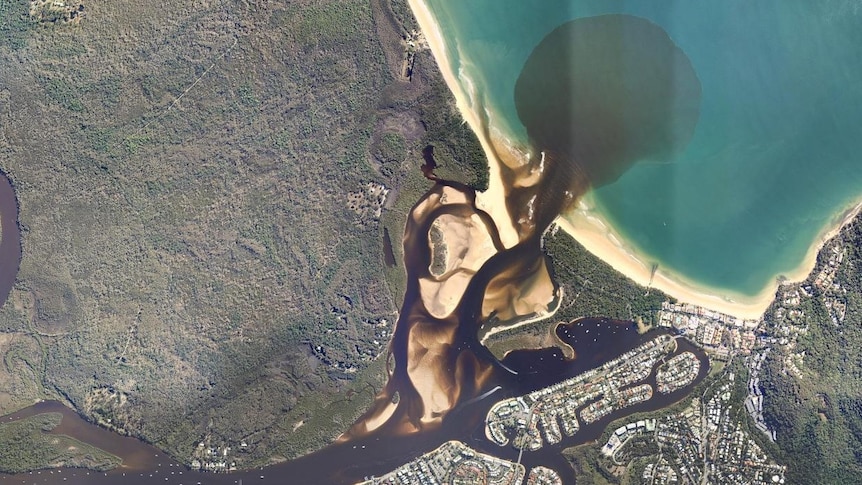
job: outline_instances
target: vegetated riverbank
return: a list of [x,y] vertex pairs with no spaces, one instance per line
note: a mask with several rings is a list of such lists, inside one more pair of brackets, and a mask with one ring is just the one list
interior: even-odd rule
[[85,422],[71,410],[55,400],[36,404],[0,419],[0,473],[21,473],[27,471],[50,468],[84,468],[96,471],[107,471],[122,465],[127,470],[153,467],[157,465],[158,450],[146,446],[138,440],[122,436]]
[[[638,333],[632,322],[618,322],[599,319],[587,319],[559,327],[560,337],[574,348],[577,358],[569,361],[560,354],[547,351],[523,351],[505,361],[519,372],[515,375],[499,375],[491,379],[490,388],[501,386],[505,390],[460,406],[444,419],[441,427],[418,434],[404,435],[391,428],[345,443],[336,444],[296,460],[252,471],[221,474],[195,472],[174,462],[151,447],[131,438],[121,437],[83,421],[58,403],[43,403],[7,418],[25,418],[29,416],[45,416],[45,412],[63,413],[66,422],[56,430],[77,439],[97,442],[100,447],[112,448],[125,460],[122,467],[102,473],[65,469],[41,473],[40,483],[70,483],[74,485],[115,483],[119,480],[132,485],[159,483],[174,485],[190,482],[211,485],[234,484],[240,480],[264,484],[279,484],[288,479],[306,484],[350,484],[372,475],[379,476],[448,440],[457,439],[479,450],[515,461],[519,451],[511,447],[500,447],[487,441],[483,431],[485,414],[495,402],[506,397],[523,394],[576,375],[616,357],[645,341],[657,337],[662,332]],[[613,413],[592,424],[582,427],[575,436],[566,438],[562,443],[524,454],[521,462],[529,468],[540,465],[555,467],[563,477],[571,477],[571,471],[560,453],[564,448],[597,439],[608,423],[633,413],[659,409],[683,398],[707,374],[708,366],[701,351],[680,339],[676,352],[693,351],[702,358],[701,374],[689,386],[666,395],[656,394],[649,400]],[[31,474],[11,476],[0,476],[0,480],[33,479]]]
[[[5,2],[0,9],[0,32],[15,31],[16,42],[0,44],[0,105],[2,164],[18,188],[24,253],[17,282],[0,313],[4,362],[0,369],[0,412],[15,411],[40,399],[61,399],[92,420],[152,442],[182,463],[191,463],[200,443],[231,452],[239,468],[255,467],[308,453],[335,440],[366,408],[385,380],[385,351],[404,277],[400,244],[406,210],[431,184],[420,173],[422,148],[435,145],[442,172],[460,173],[463,183],[482,188],[486,163],[470,154],[475,146],[428,52],[411,45],[412,17],[404,1],[366,0],[261,6],[220,1],[203,5],[174,2],[152,5],[124,1],[90,6],[77,24],[39,25],[29,20],[27,1]],[[388,229],[395,264],[388,269],[383,229]],[[409,74],[400,70],[407,57],[413,61]]]

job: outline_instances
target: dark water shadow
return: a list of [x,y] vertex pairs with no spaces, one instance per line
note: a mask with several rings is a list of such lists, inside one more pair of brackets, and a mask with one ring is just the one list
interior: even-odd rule
[[397,263],[394,252],[390,235],[388,229],[384,228],[383,238],[384,250],[384,261],[387,267],[391,268],[396,266]]
[[508,187],[517,187],[515,181],[541,166],[545,174],[540,183],[523,189],[513,189],[507,201],[513,213],[522,213],[528,200],[536,195],[534,225],[541,229],[587,190],[614,182],[638,161],[666,161],[685,148],[693,135],[700,109],[701,85],[689,59],[661,27],[645,19],[628,15],[604,15],[569,21],[548,34],[529,56],[516,83],[514,97],[518,115],[527,132],[534,157],[527,166],[504,170]]

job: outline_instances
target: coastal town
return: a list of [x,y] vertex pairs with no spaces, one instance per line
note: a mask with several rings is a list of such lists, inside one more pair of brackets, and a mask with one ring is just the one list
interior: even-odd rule
[[[605,470],[619,477],[635,471],[634,484],[785,484],[788,467],[771,459],[762,446],[778,438],[764,417],[764,394],[760,381],[766,359],[779,359],[786,374],[801,377],[805,355],[797,350],[799,339],[808,333],[806,300],[820,298],[833,325],[842,325],[846,314],[846,290],[835,276],[847,250],[836,244],[827,248],[825,261],[807,282],[781,285],[769,313],[758,319],[743,319],[694,305],[665,301],[657,316],[658,324],[675,332],[656,337],[597,368],[545,388],[497,402],[488,411],[485,422],[485,436],[498,446],[512,446],[522,454],[559,444],[578,433],[581,428],[658,394],[667,394],[690,386],[701,372],[702,361],[691,351],[678,351],[676,339],[683,336],[695,342],[715,362],[718,369],[686,404],[666,413],[661,411],[617,425],[613,431],[606,431],[600,446],[600,455],[606,463]],[[472,450],[462,443],[450,442],[391,473],[364,483],[419,484],[467,483],[561,485],[562,481],[555,470],[541,466],[526,471],[519,461],[514,463]]]
[[541,466],[532,468],[526,482],[526,485],[562,485],[561,477],[553,470],[549,468]]
[[463,443],[456,441],[449,441],[436,449],[412,461],[381,477],[370,477],[359,485],[473,485],[477,484],[494,485],[563,485],[563,481],[557,472],[550,468],[542,466],[537,466],[531,469],[525,480],[525,467],[519,463],[514,463],[475,451]]
[[678,390],[686,386],[695,380],[700,370],[700,362],[696,355],[691,352],[683,352],[673,357],[663,366],[659,367],[656,373],[656,384],[658,392],[665,394]]
[[784,484],[786,467],[771,461],[742,423],[739,406],[733,402],[734,373],[730,372],[720,386],[707,390],[702,399],[695,398],[683,411],[658,418],[640,420],[622,425],[613,432],[602,447],[601,453],[612,461],[615,467],[626,467],[635,457],[626,450],[639,441],[650,443],[658,452],[646,457],[647,462],[640,476],[642,483],[657,484],[685,483],[690,484],[706,483],[734,485],[742,483],[755,484]]
[[[734,372],[715,381],[718,391],[702,402],[696,399],[685,412],[654,423],[632,423],[617,430],[601,450],[608,456],[616,456],[632,433],[655,435],[657,442],[662,443],[663,457],[650,464],[643,474],[644,483],[699,483],[705,475],[710,483],[784,483],[786,467],[771,461],[757,443],[758,439],[774,442],[779,438],[764,417],[764,392],[760,381],[768,358],[778,363],[781,372],[796,379],[803,379],[806,353],[799,349],[799,341],[808,334],[813,318],[840,329],[847,315],[847,290],[837,275],[848,251],[839,241],[832,241],[822,252],[822,261],[806,281],[782,284],[777,291],[776,300],[766,314],[756,320],[739,318],[687,304],[664,302],[658,316],[660,324],[692,339],[704,349],[713,360],[729,363],[738,357],[746,375],[743,392],[733,395],[730,390],[734,385]],[[809,315],[807,311],[820,305],[826,310],[825,317]]]
[[[653,395],[653,385],[642,382],[649,377],[661,360],[676,351],[675,338],[663,333],[597,368],[590,370],[551,386],[521,396],[503,400],[493,405],[486,416],[485,433],[487,438],[500,446],[512,445],[516,448],[534,451],[542,448],[545,444],[554,445],[561,442],[564,435],[570,437],[577,433],[582,423],[586,425],[593,423],[619,410],[650,399]],[[657,372],[661,392],[666,393],[683,388],[695,380],[700,370],[700,363],[692,352],[682,352],[660,366]]]
[[658,321],[660,326],[674,329],[699,345],[713,358],[721,360],[727,360],[735,353],[748,354],[756,345],[756,330],[759,324],[759,320],[749,319],[742,319],[694,305],[682,303],[672,303],[665,300],[658,314]]

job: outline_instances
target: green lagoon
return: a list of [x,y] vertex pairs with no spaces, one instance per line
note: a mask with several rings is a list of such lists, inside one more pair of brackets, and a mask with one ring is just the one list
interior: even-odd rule
[[[684,149],[664,160],[642,160],[613,182],[593,190],[587,197],[595,209],[636,252],[673,274],[701,286],[741,295],[754,295],[799,266],[810,248],[837,216],[862,198],[862,3],[846,0],[814,2],[807,0],[616,1],[426,0],[445,40],[449,62],[475,106],[486,111],[494,129],[515,142],[528,146],[527,134],[518,117],[513,94],[520,71],[536,46],[554,29],[574,19],[610,14],[625,14],[645,19],[661,27],[689,60],[701,85],[700,113],[691,140]],[[577,67],[579,59],[568,59],[559,69]]]

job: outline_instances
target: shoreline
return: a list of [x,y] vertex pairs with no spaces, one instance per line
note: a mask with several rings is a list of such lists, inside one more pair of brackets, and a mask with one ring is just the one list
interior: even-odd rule
[[[777,275],[755,295],[745,295],[698,284],[659,266],[653,273],[653,268],[637,250],[624,243],[624,240],[600,214],[582,206],[562,215],[555,220],[559,227],[574,238],[591,253],[640,285],[655,288],[684,303],[688,303],[744,319],[759,319],[774,300],[780,284],[802,282],[814,269],[818,252],[862,211],[862,197],[840,210],[820,231],[804,256],[795,267],[782,274]],[[494,129],[483,124],[455,76],[446,54],[446,46],[435,19],[422,0],[407,0],[447,85],[455,98],[457,107],[464,119],[476,135],[489,161],[489,187],[484,193],[477,193],[477,206],[489,213],[496,224],[505,247],[511,247],[517,240],[505,203],[505,196],[499,170],[500,159],[495,142],[511,145],[506,139],[492,140],[487,137]]]
[[470,104],[470,98],[463,90],[455,76],[446,53],[446,45],[435,19],[428,8],[422,0],[408,0],[408,4],[416,19],[447,86],[455,99],[457,108],[466,122],[477,137],[489,162],[489,179],[487,191],[476,193],[476,206],[488,214],[496,224],[501,241],[506,249],[513,247],[518,241],[518,236],[512,224],[505,202],[505,193],[500,175],[498,155],[491,140],[486,136],[485,126]]
[[862,197],[855,202],[844,207],[822,228],[804,256],[795,267],[772,278],[772,283],[764,287],[755,295],[746,295],[709,287],[689,281],[671,271],[665,270],[659,266],[653,275],[652,265],[644,262],[645,258],[634,249],[619,242],[624,240],[598,215],[582,208],[560,216],[556,221],[560,228],[573,237],[589,251],[638,284],[659,290],[684,303],[688,303],[744,319],[759,319],[775,299],[776,293],[781,285],[804,281],[814,269],[819,251],[862,211]]
[[547,311],[542,313],[536,313],[519,318],[512,322],[491,328],[479,339],[479,343],[484,345],[487,340],[494,335],[512,330],[537,322],[550,319],[556,314],[560,307],[564,296],[561,286],[555,294],[554,299],[550,304],[553,308],[549,307]]

